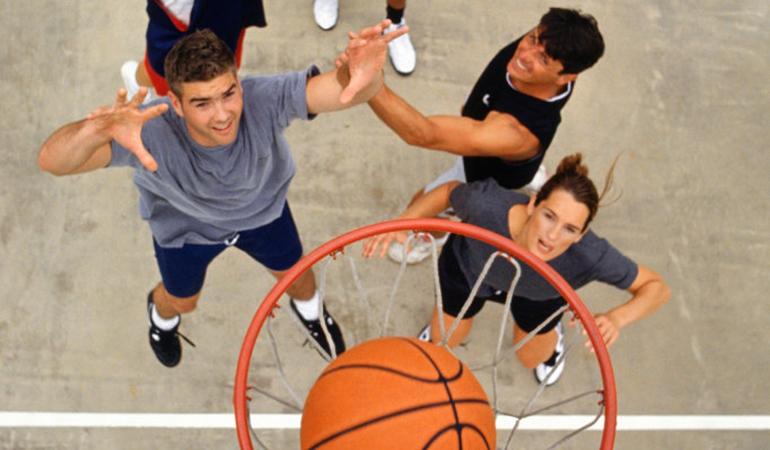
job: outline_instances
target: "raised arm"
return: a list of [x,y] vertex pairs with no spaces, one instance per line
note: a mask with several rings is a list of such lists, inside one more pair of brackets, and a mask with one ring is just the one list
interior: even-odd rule
[[126,102],[126,93],[124,89],[119,89],[114,106],[100,108],[83,120],[65,125],[53,133],[42,145],[39,153],[38,164],[41,170],[57,175],[68,175],[91,171],[108,165],[111,159],[110,143],[113,139],[132,152],[147,169],[153,171],[157,170],[157,164],[141,142],[141,129],[145,122],[163,113],[168,107],[164,104],[158,105],[142,110],[138,109],[147,91],[143,90],[130,101]]
[[[453,190],[462,183],[455,181],[451,181],[441,185],[419,197],[406,208],[397,218],[401,219],[428,218],[436,217],[440,213],[450,207],[450,197]],[[392,232],[379,235],[367,240],[364,246],[363,254],[365,257],[380,256],[384,256],[391,242],[395,239],[402,243],[406,240],[407,236],[406,232]]]
[[521,160],[535,156],[539,150],[539,140],[530,131],[511,115],[492,111],[483,121],[460,116],[425,116],[386,86],[381,89],[368,103],[378,117],[408,144],[415,146],[444,151],[463,156],[492,156],[510,160]]
[[337,69],[309,79],[306,93],[307,97],[308,111],[313,114],[344,109],[357,104],[363,103],[373,96],[382,86],[382,71],[387,55],[387,43],[408,32],[408,27],[402,27],[392,32],[386,34],[382,33],[390,24],[390,20],[385,20],[375,25],[361,30],[357,33],[349,33],[349,41],[346,50],[338,59]]
[[606,312],[595,315],[595,320],[608,347],[614,343],[619,336],[621,329],[652,314],[669,300],[671,294],[670,289],[661,276],[645,266],[640,265],[638,275],[628,290],[632,296],[627,302]]

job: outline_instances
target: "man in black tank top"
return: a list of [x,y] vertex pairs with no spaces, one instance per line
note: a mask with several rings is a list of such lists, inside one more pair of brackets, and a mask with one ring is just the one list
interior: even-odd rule
[[[560,111],[571,95],[578,73],[592,66],[603,55],[604,43],[594,18],[571,9],[551,8],[533,29],[498,52],[480,76],[463,107],[461,116],[424,116],[386,86],[368,102],[374,112],[408,144],[429,149],[446,151],[459,156],[453,168],[416,193],[412,201],[441,184],[454,180],[465,182],[493,178],[502,186],[512,189],[522,188],[535,177],[560,121]],[[397,259],[392,251],[389,256]]]

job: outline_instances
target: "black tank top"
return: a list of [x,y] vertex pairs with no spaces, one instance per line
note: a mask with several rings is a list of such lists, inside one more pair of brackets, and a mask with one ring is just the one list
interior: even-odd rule
[[506,67],[517,49],[521,37],[501,50],[491,61],[481,75],[471,92],[462,110],[462,115],[478,120],[484,120],[488,114],[492,110],[512,115],[538,138],[540,145],[540,150],[537,155],[529,159],[518,161],[508,161],[495,157],[463,157],[466,178],[468,182],[490,178],[495,179],[500,185],[509,189],[521,188],[531,181],[543,159],[561,119],[560,111],[570,97],[572,92],[556,101],[544,101],[517,91],[508,83]]

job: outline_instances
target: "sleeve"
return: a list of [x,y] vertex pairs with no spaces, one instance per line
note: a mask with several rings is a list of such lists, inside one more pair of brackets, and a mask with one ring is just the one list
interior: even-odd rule
[[481,182],[474,182],[467,184],[460,184],[450,193],[450,203],[457,216],[465,223],[471,217],[474,203],[474,198],[481,189]]
[[527,203],[529,197],[515,191],[502,188],[494,179],[489,178],[465,184],[461,184],[454,189],[450,195],[450,204],[459,218],[465,222],[472,221],[472,217],[477,217],[488,214],[493,211],[508,210],[512,205],[517,204]]
[[594,271],[598,280],[624,290],[629,288],[638,275],[638,265],[632,260],[626,256],[604,239],[599,239],[600,244],[604,247],[604,251],[594,267]]
[[138,159],[130,152],[125,148],[113,140],[110,145],[111,149],[111,157],[110,162],[107,167],[137,167],[139,163]]
[[[303,71],[293,72],[280,75],[252,77],[245,79],[243,84],[245,107],[257,110],[265,107],[270,109],[270,114],[281,128],[287,127],[293,119],[311,120],[315,116],[308,113],[306,91],[308,79],[319,74],[319,69],[314,65]],[[257,116],[263,115],[257,112]]]

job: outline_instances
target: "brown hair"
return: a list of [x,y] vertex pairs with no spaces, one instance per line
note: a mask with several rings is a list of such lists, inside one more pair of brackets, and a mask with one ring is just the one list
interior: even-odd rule
[[535,199],[535,206],[548,198],[554,190],[560,189],[571,194],[576,201],[585,205],[589,209],[589,214],[581,231],[585,231],[597,212],[601,201],[609,191],[613,182],[614,169],[618,159],[614,160],[606,176],[603,191],[599,194],[593,182],[588,176],[588,167],[582,163],[582,153],[576,153],[565,157],[560,161],[556,173],[542,186]]
[[236,63],[232,52],[224,41],[220,40],[210,29],[204,29],[185,36],[176,43],[167,55],[164,64],[165,77],[172,92],[181,98],[181,84],[187,82],[209,81],[229,71],[236,72]]

